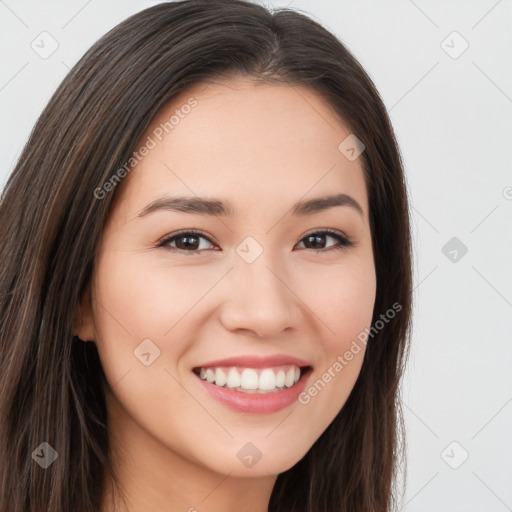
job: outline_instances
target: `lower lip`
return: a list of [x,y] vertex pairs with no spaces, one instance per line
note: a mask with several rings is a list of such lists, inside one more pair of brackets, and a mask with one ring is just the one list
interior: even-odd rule
[[298,395],[302,392],[313,369],[309,368],[301,377],[298,382],[289,388],[286,388],[280,391],[276,391],[263,394],[251,393],[247,393],[228,388],[218,386],[202,379],[194,373],[195,376],[206,391],[214,398],[229,408],[238,412],[260,414],[273,413],[288,407],[298,399]]

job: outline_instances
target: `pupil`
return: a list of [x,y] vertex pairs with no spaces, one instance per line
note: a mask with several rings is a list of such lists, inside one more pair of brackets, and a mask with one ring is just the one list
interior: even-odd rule
[[314,249],[323,248],[321,247],[322,243],[323,235],[311,235],[306,238],[310,241],[313,241]]
[[[181,236],[178,240],[177,245],[179,246],[180,245],[184,247],[178,247],[181,248],[197,248],[198,244],[197,243],[198,237],[194,235],[192,236]],[[186,241],[183,243],[179,243],[180,240]]]

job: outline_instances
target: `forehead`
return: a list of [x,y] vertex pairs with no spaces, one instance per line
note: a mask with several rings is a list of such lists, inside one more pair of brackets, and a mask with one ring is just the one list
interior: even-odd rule
[[257,84],[245,78],[220,82],[196,84],[173,98],[152,121],[138,146],[150,148],[125,179],[119,199],[127,215],[132,215],[150,201],[166,193],[219,197],[225,198],[237,206],[237,212],[250,207],[264,209],[276,204],[291,204],[302,198],[341,192],[353,196],[366,212],[367,202],[361,158],[351,161],[337,148],[350,133],[350,129],[335,114],[330,105],[312,90],[302,86],[283,84]]

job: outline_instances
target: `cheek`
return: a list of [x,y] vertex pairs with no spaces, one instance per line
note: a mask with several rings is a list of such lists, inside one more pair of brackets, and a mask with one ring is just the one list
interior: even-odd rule
[[[164,358],[168,359],[168,348],[162,346],[163,334],[171,328],[174,322],[166,313],[174,310],[178,297],[173,297],[172,286],[165,287],[162,282],[158,288],[155,282],[158,276],[137,264],[134,255],[121,251],[103,251],[98,260],[94,291],[95,297],[93,301],[95,328],[97,333],[97,347],[106,376],[112,387],[126,372],[131,372],[129,380],[141,369],[147,369],[140,359],[150,359],[151,367],[160,366]],[[137,359],[138,347],[145,347]],[[170,349],[179,351],[179,345]],[[141,356],[149,351],[150,356]],[[165,296],[163,290],[170,290]]]
[[[104,370],[110,384],[114,384],[130,370],[133,379],[135,370],[153,370],[141,374],[140,381],[150,385],[156,371],[162,372],[165,382],[155,384],[159,390],[169,389],[169,374],[164,371],[177,372],[180,361],[189,348],[191,333],[197,326],[197,311],[206,292],[214,286],[219,277],[214,271],[197,267],[172,266],[157,259],[150,261],[146,254],[115,250],[104,253],[99,257],[95,279],[95,292],[97,303],[93,302],[98,350]],[[150,364],[146,367],[141,361],[142,355],[149,352],[150,356],[144,356]]]
[[357,336],[371,324],[376,291],[376,280],[373,262],[370,258],[353,258],[335,267],[331,266],[321,269],[317,269],[310,279],[301,284],[300,296],[308,306],[315,314],[318,320],[317,324],[324,334],[322,338],[324,353],[330,357],[346,349]]
[[[312,441],[321,433],[340,411],[352,390],[359,375],[364,356],[366,346],[361,340],[363,335],[371,326],[376,290],[376,278],[372,259],[368,258],[353,259],[334,269],[330,267],[324,274],[317,272],[314,287],[310,287],[305,300],[318,318],[317,325],[322,333],[321,340],[322,355],[311,379],[298,401],[308,412],[310,416],[317,418],[317,422],[311,423],[309,427],[309,434]],[[306,296],[306,288],[302,293]]]
[[[112,252],[99,261],[96,279],[96,289],[98,300],[104,307],[98,307],[96,311],[96,323],[99,324],[105,339],[110,338],[114,332],[116,337],[129,338],[134,342],[138,339],[151,338],[166,340],[168,333],[186,323],[186,315],[209,286],[208,280],[203,279],[205,275],[196,271],[185,272],[179,267],[172,269],[148,263],[148,258],[135,254],[124,255]],[[108,337],[105,329],[109,329]]]
[[[198,414],[197,403],[190,400],[190,396],[178,382],[181,376],[177,372],[176,363],[187,349],[187,333],[190,329],[187,313],[211,285],[199,279],[190,281],[191,273],[183,275],[179,268],[166,272],[141,263],[144,259],[141,255],[113,251],[102,255],[98,260],[94,291],[96,299],[93,303],[96,329],[98,335],[96,343],[107,381],[115,397],[114,404],[121,403],[120,418],[126,413],[149,432],[162,435],[161,441],[165,442],[166,429],[162,429],[162,425],[170,426],[172,432],[183,432],[179,424],[181,416],[177,416],[174,411],[179,409],[184,416]],[[175,443],[185,443],[186,436]],[[180,279],[173,278],[182,275]]]

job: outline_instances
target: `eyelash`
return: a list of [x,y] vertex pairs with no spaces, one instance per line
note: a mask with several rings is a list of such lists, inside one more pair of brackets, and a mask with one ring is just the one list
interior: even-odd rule
[[[315,231],[308,233],[300,240],[301,242],[305,239],[314,235],[327,235],[335,238],[338,242],[338,244],[326,249],[304,249],[317,252],[328,252],[338,250],[342,250],[354,246],[354,242],[344,235],[336,231],[328,229],[323,230]],[[192,229],[193,230],[184,230],[165,238],[157,244],[157,248],[163,248],[168,250],[181,252],[190,255],[197,255],[206,249],[198,250],[187,250],[171,247],[167,244],[186,235],[194,235],[206,239],[209,243],[214,244],[214,242],[207,236],[203,233]]]

